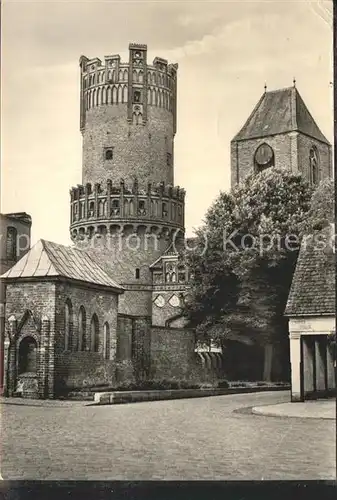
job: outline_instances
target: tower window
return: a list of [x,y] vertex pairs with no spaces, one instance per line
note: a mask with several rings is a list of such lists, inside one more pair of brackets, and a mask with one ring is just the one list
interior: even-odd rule
[[113,148],[109,147],[110,148],[105,148],[104,152],[104,156],[105,160],[112,160],[113,158]]
[[119,213],[120,204],[119,203],[119,199],[113,199],[112,202],[111,215],[118,215]]
[[171,166],[172,164],[172,155],[171,153],[167,153],[167,166]]
[[166,203],[163,203],[162,206],[162,213],[163,217],[167,217],[168,214],[167,207]]
[[141,92],[139,90],[135,90],[134,93],[134,102],[136,103],[140,103],[141,101]]
[[145,215],[146,211],[145,210],[145,200],[139,200],[138,205],[138,211],[139,215]]
[[89,217],[93,217],[94,215],[95,204],[94,202],[90,202],[89,205]]
[[140,279],[140,269],[138,268],[136,268],[135,273],[135,277],[136,279]]
[[319,164],[318,151],[315,145],[310,150],[309,156],[310,168],[310,181],[313,186],[317,185],[319,181]]

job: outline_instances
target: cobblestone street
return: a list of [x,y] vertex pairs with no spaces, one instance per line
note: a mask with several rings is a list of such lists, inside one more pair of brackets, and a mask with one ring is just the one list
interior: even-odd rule
[[1,473],[4,480],[24,479],[125,480],[153,480],[157,479],[178,480],[189,479],[222,480],[335,479],[335,421],[308,418],[267,417],[234,410],[289,401],[289,392],[250,394],[96,407],[80,402],[25,402],[21,404],[10,404],[6,402],[1,405],[2,444],[1,455]]

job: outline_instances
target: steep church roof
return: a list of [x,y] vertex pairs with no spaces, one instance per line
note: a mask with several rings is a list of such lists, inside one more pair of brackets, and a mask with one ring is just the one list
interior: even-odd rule
[[86,251],[58,244],[41,239],[18,262],[1,277],[7,279],[32,278],[61,277],[69,279],[112,288],[118,293],[122,293],[123,290],[100,266]]
[[260,138],[284,133],[293,131],[297,131],[309,136],[329,145],[329,142],[320,130],[305,104],[296,87],[295,86],[287,88],[273,91],[265,92],[262,96],[245,124],[238,134],[234,137],[233,141],[237,141],[256,138]]
[[[301,246],[285,312],[287,317],[302,316],[335,315],[336,308],[335,297],[335,259],[331,243],[331,234],[329,228],[312,236],[313,238]],[[322,242],[326,242],[322,249]]]

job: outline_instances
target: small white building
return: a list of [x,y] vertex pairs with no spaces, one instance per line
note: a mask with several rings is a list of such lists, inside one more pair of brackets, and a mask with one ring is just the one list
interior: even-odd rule
[[295,402],[324,397],[336,394],[336,378],[335,374],[336,364],[335,359],[336,355],[335,346],[331,343],[331,339],[336,339],[335,269],[334,241],[330,231],[326,230],[323,232],[315,233],[311,239],[303,241],[300,251],[285,312],[289,320],[290,355],[291,361],[291,400]]

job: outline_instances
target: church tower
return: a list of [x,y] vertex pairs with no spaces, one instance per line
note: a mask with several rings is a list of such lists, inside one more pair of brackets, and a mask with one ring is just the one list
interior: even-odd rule
[[294,83],[293,87],[271,91],[265,91],[245,124],[231,142],[231,182],[232,188],[250,174],[273,166],[286,168],[295,173],[300,172],[314,186],[324,179],[332,176],[331,147],[329,142],[320,130],[310,113],[298,91]]
[[167,60],[156,57],[151,65],[147,60],[147,45],[129,44],[129,62],[122,62],[119,55],[105,56],[104,62],[97,58],[89,59],[83,55],[80,59],[80,128],[83,138],[82,184],[71,190],[71,238],[75,244],[95,253],[125,290],[121,302],[121,313],[147,316],[151,314],[152,297],[151,293],[152,279],[150,265],[164,253],[174,240],[180,240],[184,235],[184,190],[174,186],[174,138],[176,129],[177,64],[168,64]]

